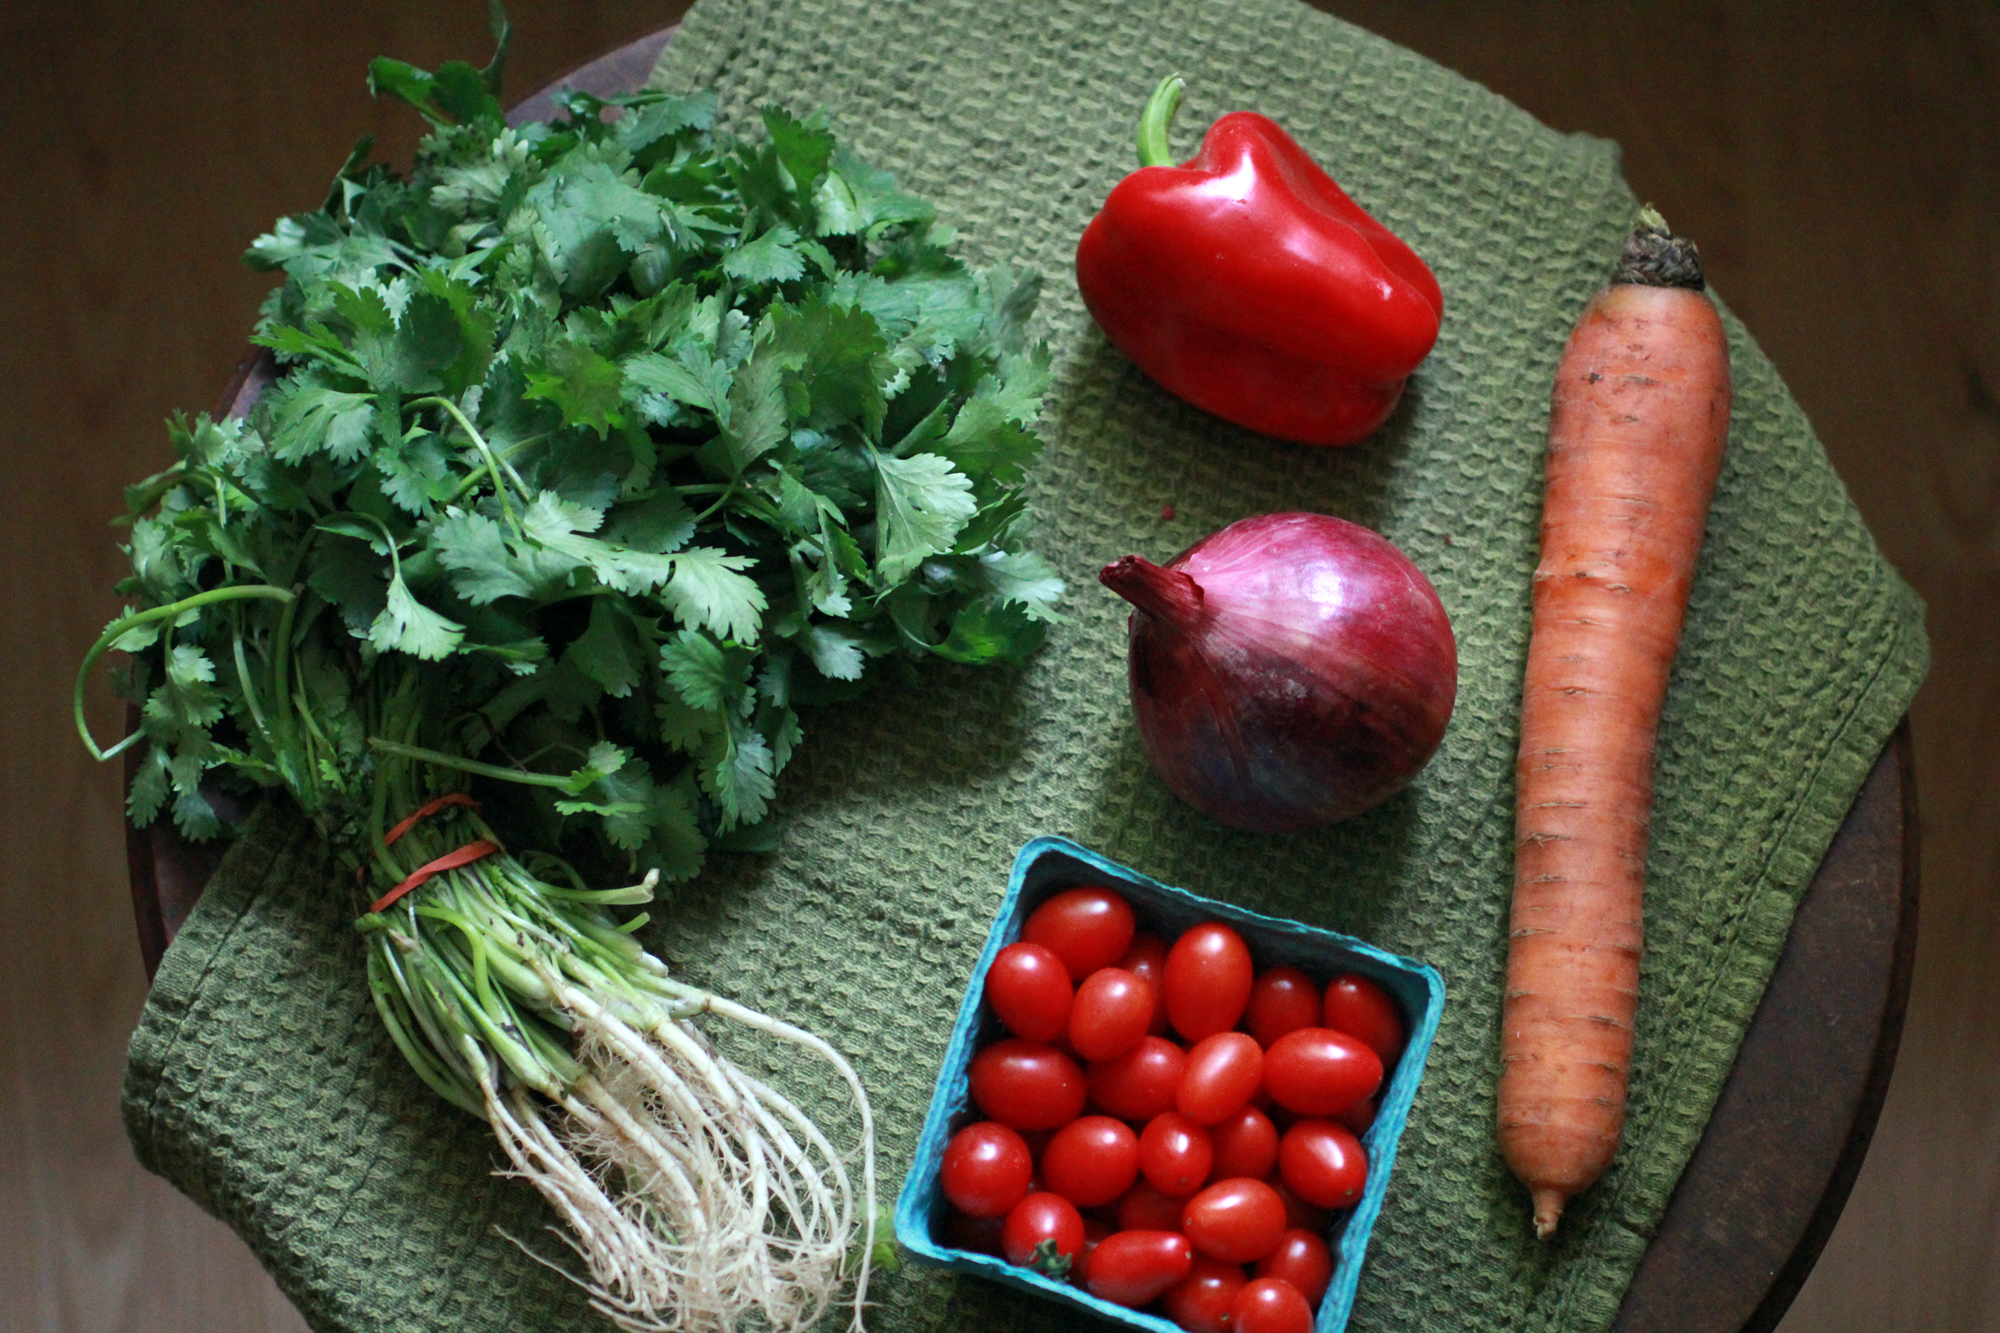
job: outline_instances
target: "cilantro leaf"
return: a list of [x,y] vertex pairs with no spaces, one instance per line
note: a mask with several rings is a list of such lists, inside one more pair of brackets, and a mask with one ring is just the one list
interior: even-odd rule
[[722,271],[739,281],[752,284],[790,281],[803,275],[805,267],[804,259],[797,247],[799,236],[791,227],[780,224],[763,233],[755,239],[729,252],[723,260]]
[[568,647],[567,657],[580,672],[598,683],[609,697],[622,698],[629,695],[642,678],[637,635],[631,625],[629,614],[621,610],[621,604],[607,597],[592,598],[589,623],[584,633]]
[[1002,267],[976,273],[954,256],[931,208],[838,143],[825,118],[766,108],[754,144],[717,129],[714,96],[563,94],[555,124],[505,127],[494,90],[507,37],[496,16],[498,52],[487,69],[376,62],[372,87],[414,105],[434,124],[407,176],[371,160],[365,140],[342,166],[320,209],[277,220],[245,259],[284,278],[264,304],[254,338],[277,354],[277,375],[246,423],[178,420],[169,427],[178,462],[127,491],[131,572],[119,589],[142,610],[252,577],[298,596],[205,606],[121,637],[150,750],[136,768],[128,807],[135,821],[172,815],[191,834],[221,831],[201,785],[284,786],[332,838],[364,838],[384,754],[368,740],[396,737],[536,778],[529,800],[491,806],[512,847],[588,835],[607,853],[686,877],[712,848],[767,849],[775,780],[803,739],[795,706],[855,696],[886,654],[1018,664],[1056,621],[1060,582],[1028,549],[1026,481],[1050,359],[1029,337],[1037,284]]
[[1025,478],[1025,466],[1040,452],[1040,439],[1008,416],[1006,407],[992,398],[974,397],[963,404],[945,435],[931,446],[935,452],[969,475],[987,474],[1004,483],[1018,483]]
[[919,223],[931,221],[935,213],[922,199],[899,191],[890,173],[866,165],[844,148],[837,148],[830,158],[830,173],[819,182],[815,195],[820,235],[860,235],[901,223]]
[[567,338],[553,342],[545,352],[542,369],[528,372],[528,386],[522,397],[550,401],[561,409],[566,423],[593,429],[601,438],[625,422],[623,376],[618,365],[581,342]]
[[747,644],[756,641],[767,599],[755,581],[742,572],[755,564],[753,556],[728,554],[717,549],[696,547],[672,555],[672,576],[659,591],[661,602],[684,624],[697,624],[725,638]]
[[430,537],[442,563],[453,572],[451,583],[457,594],[475,606],[488,604],[504,596],[529,596],[535,587],[525,576],[507,546],[498,523],[478,513],[458,513],[435,524]]
[[659,648],[660,664],[680,701],[696,710],[716,710],[734,707],[743,697],[748,687],[750,661],[745,653],[727,648],[694,629],[685,629]]
[[259,412],[266,428],[279,443],[273,454],[282,462],[295,463],[314,453],[324,453],[339,462],[351,462],[367,452],[376,399],[369,393],[344,391],[322,381],[310,372],[271,386],[259,401]]
[[398,572],[391,577],[387,590],[385,606],[370,625],[367,634],[368,641],[380,651],[397,650],[428,661],[442,659],[455,651],[463,635],[463,627],[417,601]]
[[786,411],[784,393],[784,373],[797,358],[792,350],[767,339],[735,374],[729,393],[727,414],[719,418],[726,471],[736,477],[755,460],[785,440]]
[[700,779],[703,789],[716,798],[722,812],[722,826],[724,830],[761,821],[775,792],[775,764],[770,744],[761,734],[740,723],[725,735],[714,737],[703,757]]
[[958,531],[977,510],[970,478],[955,469],[949,460],[934,454],[920,454],[904,460],[880,453],[873,455],[876,472],[877,548],[877,575],[882,582],[892,584],[907,578],[927,555],[949,550]]

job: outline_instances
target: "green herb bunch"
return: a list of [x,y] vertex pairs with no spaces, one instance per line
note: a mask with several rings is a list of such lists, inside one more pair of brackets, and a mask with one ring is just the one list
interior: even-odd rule
[[1024,477],[1049,358],[1025,333],[1038,286],[1001,268],[976,274],[954,257],[931,209],[838,145],[822,120],[764,109],[762,139],[742,143],[716,131],[713,96],[563,94],[560,121],[507,126],[489,72],[455,61],[434,74],[378,59],[370,86],[412,102],[434,125],[406,179],[356,148],[319,210],[285,218],[250,247],[248,263],[284,273],[254,333],[279,371],[244,419],[174,421],[175,466],[128,490],[132,574],[119,588],[140,605],[97,645],[135,654],[126,684],[149,745],[130,790],[130,818],[142,826],[170,806],[182,833],[200,840],[223,831],[199,790],[204,779],[287,789],[337,846],[361,850],[387,817],[379,768],[392,759],[516,785],[508,832],[543,848],[593,832],[616,862],[691,877],[711,845],[752,846],[801,729],[796,708],[848,698],[878,658],[1020,663],[1041,641],[1061,584],[1026,544]]
[[[1060,584],[1028,549],[1024,484],[1049,358],[1026,337],[1035,283],[963,267],[929,208],[838,146],[822,121],[767,108],[755,143],[717,133],[712,97],[564,95],[559,123],[507,126],[496,95],[499,57],[484,71],[454,61],[434,74],[378,59],[370,83],[412,103],[434,123],[406,179],[355,150],[318,211],[286,218],[250,248],[250,263],[284,273],[254,332],[275,367],[246,418],[173,422],[177,463],[127,492],[133,608],[107,628],[79,670],[76,723],[100,758],[145,741],[128,801],[136,825],[171,813],[193,839],[223,833],[204,784],[285,790],[381,896],[359,918],[375,1008],[410,1067],[437,1094],[489,1123],[509,1165],[564,1221],[593,1304],[624,1328],[809,1329],[848,1282],[860,1328],[876,1226],[872,1119],[859,1077],[823,1039],[674,978],[609,911],[651,901],[658,879],[693,876],[710,848],[752,846],[801,731],[797,708],[847,698],[881,659],[1021,663],[1053,620]],[[785,1093],[736,1067],[709,1044],[695,1019],[728,1023],[831,1066],[859,1112],[855,1145],[841,1149]],[[140,730],[104,752],[83,723],[87,673],[112,648],[132,654],[123,688],[140,709]],[[580,850],[642,879],[594,889],[570,861]]]

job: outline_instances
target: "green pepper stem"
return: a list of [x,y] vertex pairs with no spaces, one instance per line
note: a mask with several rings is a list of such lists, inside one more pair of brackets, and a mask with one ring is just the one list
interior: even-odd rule
[[1137,134],[1138,157],[1142,167],[1174,165],[1168,141],[1168,130],[1181,102],[1186,81],[1176,72],[1163,79],[1150,98],[1138,123]]

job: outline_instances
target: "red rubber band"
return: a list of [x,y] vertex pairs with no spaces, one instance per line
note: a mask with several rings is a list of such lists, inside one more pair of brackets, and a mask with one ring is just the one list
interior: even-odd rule
[[478,840],[437,858],[418,868],[399,884],[371,905],[370,912],[381,912],[405,895],[439,873],[464,866],[500,850],[499,845],[489,840]]
[[392,845],[411,828],[425,818],[448,806],[462,806],[478,809],[481,803],[463,792],[452,792],[439,797],[423,805],[388,831],[384,838],[384,846]]

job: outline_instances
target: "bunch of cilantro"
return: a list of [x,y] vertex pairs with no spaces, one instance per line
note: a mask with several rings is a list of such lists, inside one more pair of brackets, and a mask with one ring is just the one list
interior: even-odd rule
[[838,145],[823,121],[766,108],[754,143],[717,132],[713,96],[564,94],[559,121],[507,126],[488,71],[453,61],[434,74],[378,59],[370,84],[413,103],[433,124],[406,179],[356,149],[319,210],[282,219],[248,251],[252,265],[283,272],[253,336],[274,354],[278,374],[244,419],[174,422],[175,466],[128,490],[131,572],[119,589],[139,603],[91,652],[125,649],[147,749],[131,787],[129,814],[142,827],[167,808],[188,837],[221,833],[202,783],[283,788],[357,864],[411,800],[481,778],[513,837],[533,847],[594,843],[609,862],[691,877],[711,846],[754,847],[780,772],[802,736],[797,708],[847,698],[885,658],[1022,663],[1054,619],[1061,584],[1029,549],[1023,483],[1049,357],[1026,337],[1036,283],[963,266],[929,207]]

